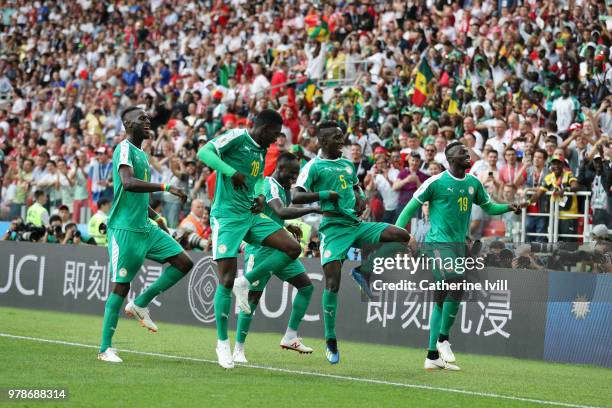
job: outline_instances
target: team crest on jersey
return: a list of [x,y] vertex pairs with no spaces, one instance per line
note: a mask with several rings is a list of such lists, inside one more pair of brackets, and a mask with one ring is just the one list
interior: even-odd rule
[[468,189],[468,193],[471,195],[475,194],[474,193],[474,189],[471,185]]
[[119,276],[121,277],[125,277],[127,276],[127,272],[126,268],[121,268],[119,271]]
[[253,281],[252,286],[257,287],[259,284],[259,280],[258,280],[254,282]]
[[226,245],[222,244],[218,246],[218,251],[221,255],[222,254],[226,253],[227,249]]
[[352,171],[353,172],[350,166],[347,166],[345,169],[349,175],[352,175]]
[[324,258],[328,258],[331,257],[331,252],[330,250],[326,250],[324,253]]

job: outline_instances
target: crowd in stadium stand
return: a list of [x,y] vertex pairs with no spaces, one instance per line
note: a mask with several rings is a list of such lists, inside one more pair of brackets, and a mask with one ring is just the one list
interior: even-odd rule
[[[0,0],[0,174],[2,181],[0,219],[28,223],[61,227],[61,242],[79,241],[74,224],[89,223],[92,239],[103,246],[105,237],[98,236],[113,198],[112,150],[124,137],[120,115],[125,107],[140,104],[150,114],[156,138],[145,141],[142,148],[150,157],[151,181],[170,184],[185,190],[189,198],[185,204],[168,193],[152,194],[152,206],[162,212],[170,229],[182,226],[203,238],[209,239],[208,209],[213,198],[215,174],[196,159],[197,149],[230,128],[247,127],[260,108],[278,108],[284,119],[283,136],[269,150],[264,174],[271,175],[280,151],[291,151],[305,162],[317,154],[316,124],[322,120],[337,120],[350,136],[345,155],[352,160],[370,202],[364,218],[392,222],[422,183],[447,167],[443,148],[455,138],[467,145],[474,164],[470,172],[480,179],[497,202],[516,202],[539,190],[553,191],[553,195],[542,194],[528,213],[547,213],[552,199],[560,208],[559,233],[578,234],[585,228],[584,221],[570,215],[589,212],[592,226],[612,228],[612,70],[610,46],[612,22],[603,17],[612,13],[601,0],[334,1],[177,1],[158,0],[98,1],[84,0],[50,1]],[[509,241],[518,241],[520,216],[489,217],[475,206],[470,231],[473,239],[498,235]],[[527,232],[547,233],[547,217],[527,216]],[[428,228],[426,209],[414,226],[418,235]],[[589,200],[566,194],[572,191],[590,192]],[[316,245],[309,245],[311,255],[316,255]]]

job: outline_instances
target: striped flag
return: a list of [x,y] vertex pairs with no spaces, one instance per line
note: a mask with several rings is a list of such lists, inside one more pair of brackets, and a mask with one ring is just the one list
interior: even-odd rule
[[425,59],[423,59],[420,65],[416,76],[414,93],[412,99],[412,103],[420,107],[425,103],[427,95],[429,94],[428,90],[431,80],[434,76],[432,71],[429,65]]

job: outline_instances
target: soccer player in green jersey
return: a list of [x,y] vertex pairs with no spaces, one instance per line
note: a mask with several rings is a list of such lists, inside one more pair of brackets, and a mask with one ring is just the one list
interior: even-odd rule
[[150,172],[147,156],[140,148],[143,140],[151,135],[149,115],[140,107],[133,106],[124,110],[121,117],[128,137],[116,146],[113,156],[114,199],[108,219],[107,237],[113,287],[106,302],[102,332],[102,339],[98,359],[109,362],[123,362],[111,345],[112,337],[116,329],[120,309],[130,289],[130,283],[140,269],[145,258],[161,263],[170,263],[157,280],[125,307],[125,311],[128,316],[135,317],[151,332],[157,332],[157,327],[150,317],[148,305],[154,297],[170,288],[188,273],[193,265],[191,258],[168,233],[164,226],[153,225],[148,218],[159,219],[159,215],[149,207],[149,192],[166,191],[183,199],[187,198],[182,191],[167,185],[149,182]]
[[[460,142],[453,142],[447,146],[445,153],[450,169],[427,179],[415,193],[412,199],[402,211],[396,223],[397,226],[405,227],[421,205],[428,201],[431,227],[425,239],[424,252],[431,257],[446,258],[450,257],[454,259],[467,256],[465,242],[469,226],[472,205],[477,203],[487,214],[496,215],[511,211],[520,212],[520,205],[499,204],[493,203],[481,182],[474,176],[465,172],[471,167],[470,157],[467,148]],[[434,307],[430,319],[430,334],[428,351],[424,366],[428,370],[459,370],[459,367],[453,364],[456,360],[450,347],[449,338],[450,329],[454,321],[461,301],[462,291],[441,291],[434,291]],[[449,282],[463,280],[461,274],[434,268],[433,272],[436,280]]]
[[[312,353],[312,348],[305,346],[298,337],[297,331],[309,305],[314,288],[302,263],[296,259],[282,269],[275,269],[249,286],[248,300],[253,313],[271,276],[274,275],[294,286],[297,291],[293,304],[287,329],[280,343],[281,348],[292,350],[302,353]],[[278,158],[276,170],[271,176],[264,179],[264,193],[266,201],[263,212],[281,227],[285,225],[285,220],[297,218],[310,213],[320,213],[319,207],[312,207],[298,208],[289,206],[291,201],[288,191],[296,180],[300,170],[300,163],[297,157],[290,153],[282,153]],[[236,341],[233,356],[233,362],[247,363],[244,351],[244,345],[252,319],[252,315],[241,311],[238,318],[236,334]],[[262,246],[248,245],[245,251],[245,279],[249,278],[249,274],[253,267],[278,250]],[[297,240],[301,240],[302,230],[295,225],[288,224],[284,227],[291,232]]]
[[[282,116],[274,110],[264,109],[255,117],[252,129],[233,129],[212,140],[199,150],[198,155],[199,159],[218,172],[214,200],[211,211],[212,243],[213,259],[217,261],[220,279],[215,295],[214,303],[218,342],[216,349],[219,365],[225,368],[234,368],[227,327],[231,304],[231,292],[235,294],[238,308],[249,315],[251,311],[248,300],[249,285],[268,275],[270,270],[282,270],[301,254],[301,246],[284,228],[262,212],[265,202],[265,197],[262,193],[264,161],[268,147],[278,138],[282,128]],[[250,244],[273,248],[277,250],[256,264],[250,272],[248,278],[242,277],[234,282],[237,272],[237,257],[240,245],[243,240]]]
[[326,346],[326,357],[331,364],[339,363],[339,356],[335,326],[337,306],[337,294],[339,289],[342,263],[351,247],[382,242],[409,242],[410,236],[406,230],[386,223],[362,222],[358,215],[366,206],[353,163],[342,157],[342,149],[347,143],[347,136],[335,121],[327,121],[319,125],[317,135],[322,153],[311,160],[302,168],[293,197],[293,203],[302,204],[319,201],[323,217],[319,229],[321,261],[325,277],[325,287],[322,298]]

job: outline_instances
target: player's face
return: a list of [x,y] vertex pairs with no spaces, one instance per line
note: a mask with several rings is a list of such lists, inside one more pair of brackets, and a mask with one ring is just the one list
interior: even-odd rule
[[450,150],[448,159],[449,163],[454,163],[465,169],[470,168],[471,164],[469,153],[466,147],[462,145],[454,147]]
[[133,134],[137,137],[142,139],[146,139],[151,137],[151,123],[149,115],[143,110],[138,110],[133,112],[132,113],[132,124]]
[[324,152],[328,155],[336,157],[339,157],[344,146],[346,142],[346,138],[340,127],[336,128],[321,140],[321,147]]
[[282,126],[277,124],[272,125],[266,125],[261,133],[261,138],[260,143],[263,148],[268,148],[272,144],[279,138],[281,134]]
[[299,175],[300,167],[300,163],[296,160],[291,160],[290,162],[286,162],[280,169],[279,174],[279,181],[284,188],[290,188],[296,182]]

